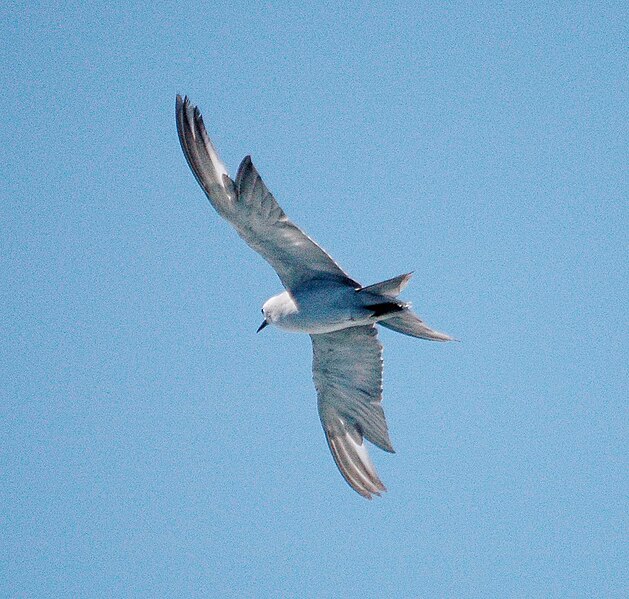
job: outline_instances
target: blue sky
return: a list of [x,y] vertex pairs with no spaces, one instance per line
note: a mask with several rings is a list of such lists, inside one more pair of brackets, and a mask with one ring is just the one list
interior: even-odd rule
[[[1,596],[19,597],[625,597],[627,593],[627,296],[627,11],[625,3],[346,3],[339,9],[324,3],[128,3],[124,10],[109,2],[30,3],[4,3],[0,9],[2,122],[0,150],[1,444]],[[381,331],[386,355],[384,405],[397,454],[370,452],[389,492],[369,503],[351,491],[335,469],[318,422],[309,338],[268,329],[256,336],[262,302],[282,289],[273,271],[213,212],[185,163],[175,132],[174,94],[187,94],[203,109],[206,124],[231,172],[248,153],[287,213],[365,285],[414,269],[414,278],[404,295],[428,323],[463,340],[458,344],[432,344]]]

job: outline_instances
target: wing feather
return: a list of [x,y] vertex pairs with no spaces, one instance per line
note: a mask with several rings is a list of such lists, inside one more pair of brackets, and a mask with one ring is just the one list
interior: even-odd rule
[[382,346],[378,340],[375,325],[348,328],[327,334],[311,335],[313,347],[313,377],[318,396],[319,414],[329,447],[338,468],[350,486],[367,499],[386,490],[380,479],[370,459],[364,442],[365,438],[386,451],[393,452],[384,413],[381,406],[382,390]]
[[188,99],[177,96],[176,107],[176,118],[179,137],[182,149],[190,167],[213,207],[232,225],[247,244],[261,255],[276,271],[285,288],[290,291],[309,280],[319,278],[337,279],[351,285],[358,287],[327,253],[294,224],[290,221],[264,183],[248,156],[241,162],[235,182],[230,179],[226,169],[208,135],[199,109],[191,104]]

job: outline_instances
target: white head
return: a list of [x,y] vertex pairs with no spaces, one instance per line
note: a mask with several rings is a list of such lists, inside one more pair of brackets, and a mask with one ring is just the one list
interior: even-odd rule
[[297,307],[294,301],[291,297],[287,291],[272,297],[265,302],[262,308],[262,312],[264,316],[264,320],[256,332],[259,332],[269,324],[276,324],[287,316],[296,312],[297,311]]

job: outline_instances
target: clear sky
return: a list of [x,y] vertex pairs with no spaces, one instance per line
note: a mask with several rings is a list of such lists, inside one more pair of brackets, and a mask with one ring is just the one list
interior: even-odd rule
[[[628,363],[627,6],[625,2],[345,2],[181,2],[46,2],[3,2],[0,10],[2,123],[0,127],[0,334],[1,597],[359,597],[382,598],[627,597]],[[188,94],[203,110],[206,123],[231,173],[249,152],[284,210],[364,285],[413,270],[414,277],[404,295],[429,324],[462,340],[445,346],[381,331],[385,352],[384,406],[397,454],[370,451],[389,493],[368,503],[347,486],[332,463],[318,419],[309,338],[268,329],[256,336],[261,304],[282,289],[272,269],[214,213],[187,167],[175,133],[175,93]]]

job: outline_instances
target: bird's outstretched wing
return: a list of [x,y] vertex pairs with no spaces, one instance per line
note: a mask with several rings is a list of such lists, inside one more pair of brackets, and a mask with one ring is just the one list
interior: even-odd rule
[[364,438],[386,451],[393,452],[381,403],[382,393],[382,346],[378,339],[375,325],[348,328],[331,333],[311,335],[313,347],[313,377],[318,396],[318,409],[325,435],[336,464],[347,482],[357,492],[368,499],[386,490],[369,458]]
[[325,251],[289,220],[273,196],[268,190],[248,156],[241,162],[235,182],[231,180],[206,131],[200,111],[185,98],[176,97],[176,119],[180,143],[189,165],[201,187],[218,213],[230,223],[249,246],[259,253],[275,270],[285,288],[290,291],[306,281],[317,278],[336,279],[358,287]]

